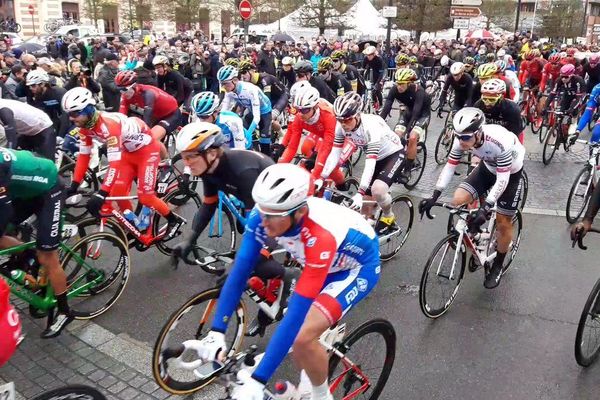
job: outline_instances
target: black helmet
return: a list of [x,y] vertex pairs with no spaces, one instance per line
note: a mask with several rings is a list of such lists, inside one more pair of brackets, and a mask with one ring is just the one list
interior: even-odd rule
[[304,60],[300,60],[294,65],[294,69],[296,73],[311,73],[312,75],[313,69],[313,65],[310,61]]

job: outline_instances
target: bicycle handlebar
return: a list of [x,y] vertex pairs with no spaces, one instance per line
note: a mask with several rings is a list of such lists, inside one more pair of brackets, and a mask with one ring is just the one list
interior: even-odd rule
[[[582,235],[582,231],[581,229],[576,231],[576,237],[572,242],[572,248],[574,248],[576,243],[581,250],[587,250],[588,247],[583,244],[583,241],[584,235]],[[589,232],[600,233],[600,229],[592,228],[587,232]]]
[[[433,206],[438,206],[450,210],[451,213],[458,214],[472,214],[478,211],[476,209],[467,209],[465,204],[457,207],[449,203],[436,202]],[[431,209],[425,211],[425,214],[428,219],[433,219],[437,216],[431,214]],[[423,215],[421,215],[422,220]]]

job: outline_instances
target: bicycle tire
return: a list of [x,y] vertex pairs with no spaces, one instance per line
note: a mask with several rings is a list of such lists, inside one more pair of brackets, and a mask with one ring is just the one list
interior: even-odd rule
[[[162,229],[164,227],[165,218],[155,212],[151,223],[152,233],[155,238],[162,234]],[[160,240],[155,242],[157,249],[162,253],[168,256],[171,256],[175,245],[174,238],[168,241]],[[170,206],[169,208],[180,214],[176,211],[179,211],[177,204],[172,204],[170,199],[178,199],[181,195],[181,190],[177,188],[166,195],[162,200]],[[193,200],[195,208],[193,208],[194,212],[201,207],[202,202],[199,195],[195,192],[191,192],[188,196]],[[191,223],[191,219],[188,218],[188,223]],[[187,203],[181,206],[182,207],[187,205]]]
[[[434,319],[439,317],[446,313],[455,299],[461,284],[464,274],[466,263],[466,252],[461,242],[458,247],[456,242],[459,236],[458,232],[454,232],[441,239],[433,250],[427,261],[423,271],[419,287],[419,303],[421,310],[426,317]],[[439,251],[447,244],[446,253],[451,249],[453,253],[460,251],[460,270],[456,276],[457,282],[455,287],[448,299],[442,302],[442,306],[437,309],[433,309],[427,300],[427,286],[429,271],[433,264]]]
[[[599,301],[600,287],[600,278],[595,284],[590,293],[582,310],[578,325],[575,342],[575,357],[578,364],[583,367],[587,367],[594,363],[600,354],[600,340],[597,340],[597,345],[590,355],[584,354],[584,348],[583,338],[587,325],[586,323],[591,313],[593,306]],[[597,318],[592,317],[592,321],[597,321]]]
[[37,396],[31,400],[52,400],[61,399],[80,398],[88,400],[106,400],[106,397],[99,391],[95,388],[83,385],[71,385],[52,390]]
[[[80,185],[79,192],[84,196],[88,196],[100,189],[99,181],[92,170],[88,169],[85,173],[83,181],[88,186],[84,188]],[[69,221],[76,221],[88,214],[86,207],[66,207],[65,218]],[[73,174],[74,176],[75,163],[63,165],[58,171],[58,174],[67,186],[70,185]]]
[[[413,167],[411,171],[411,176],[408,182],[404,184],[406,189],[411,190],[415,188],[419,182],[424,172],[425,167],[427,158],[427,151],[425,143],[421,142],[418,142],[417,147],[417,152]],[[417,173],[415,177],[415,172]]]
[[22,31],[22,27],[21,24],[17,23],[15,23],[14,27],[14,31],[15,33],[19,33]]
[[[435,150],[434,155],[435,160],[438,165],[444,165],[447,161],[452,147],[453,139],[452,134],[448,135],[447,128],[445,128],[440,134],[436,142]],[[446,140],[444,143],[444,138]]]
[[[172,394],[183,395],[197,392],[214,381],[217,377],[217,375],[204,379],[199,378],[198,380],[190,382],[182,382],[176,380],[168,374],[168,367],[167,363],[163,361],[162,353],[163,349],[168,348],[168,343],[165,343],[173,333],[174,328],[183,325],[181,319],[191,311],[193,307],[201,303],[213,300],[217,300],[221,292],[221,288],[213,288],[197,294],[191,297],[180,307],[172,313],[166,323],[162,328],[154,344],[152,355],[152,370],[155,381],[162,389]],[[246,309],[243,301],[240,301],[233,318],[235,318],[236,324],[229,323],[228,327],[235,326],[234,339],[231,343],[227,353],[227,357],[233,356],[241,347],[246,329]],[[193,319],[196,323],[200,321],[198,328],[194,334],[186,335],[189,339],[194,339],[198,340],[204,336],[210,330],[211,326],[208,322],[207,316],[203,312],[200,318]],[[208,306],[214,308],[214,304]]]
[[[399,230],[402,234],[399,239],[401,240],[387,253],[383,250],[382,246],[391,240],[395,240],[399,237],[395,236],[391,236],[386,243],[382,243],[381,240],[379,244],[380,250],[380,257],[381,261],[387,261],[394,257],[398,253],[405,243],[411,231],[414,220],[414,216],[415,212],[411,197],[404,195],[398,195],[392,199],[391,207],[396,217],[396,222],[399,226]],[[394,210],[394,206],[399,204],[404,204],[408,209],[408,211],[403,210],[399,212]],[[405,227],[403,223],[399,225],[400,217],[404,217],[407,212],[408,220]]]
[[550,124],[549,117],[547,114],[543,119],[542,126],[540,129],[538,137],[539,143],[544,143],[545,140],[551,128]]
[[[397,338],[395,330],[393,326],[389,321],[381,319],[374,319],[364,323],[344,338],[342,342],[335,344],[334,347],[345,355],[349,352],[360,339],[370,334],[377,334],[381,335],[385,343],[386,348],[384,362],[378,379],[375,385],[369,385],[369,389],[374,388],[369,397],[360,397],[370,400],[375,400],[379,398],[389,378],[395,359]],[[342,359],[333,352],[329,360],[328,379],[331,383],[335,378],[333,375],[338,365]],[[347,390],[352,390],[348,387]]]
[[[68,262],[72,259],[75,254],[84,259],[89,258],[95,258],[86,256],[89,252],[90,248],[83,248],[84,245],[93,246],[94,242],[101,240],[109,241],[115,246],[110,252],[104,251],[104,254],[109,254],[114,255],[115,248],[120,250],[119,260],[114,271],[103,281],[99,285],[91,287],[88,291],[81,294],[75,297],[69,296],[70,308],[76,319],[84,320],[94,318],[106,312],[119,298],[123,292],[127,284],[129,278],[130,264],[130,259],[127,245],[123,243],[121,239],[115,235],[103,232],[99,232],[85,237],[76,243],[65,256],[61,262],[61,267],[67,274],[68,268]],[[113,285],[121,275],[116,292],[101,306],[96,309],[88,311],[77,310],[79,307],[73,299],[80,299],[85,298],[92,299]],[[76,271],[80,271],[82,266],[81,262],[74,260],[77,264]],[[73,285],[74,281],[68,279],[70,288]],[[90,279],[90,277],[85,277],[85,279]]]
[[560,142],[558,136],[556,126],[553,126],[549,131],[545,139],[543,149],[542,156],[542,160],[544,165],[549,165],[558,147]]
[[527,200],[528,196],[529,181],[528,176],[526,173],[525,169],[522,169],[521,176],[519,183],[519,187],[520,195],[517,208],[522,212]]
[[[210,242],[215,244],[215,240],[220,240],[219,244],[212,249],[214,250],[223,253],[233,252],[235,250],[237,243],[238,228],[236,224],[236,219],[227,207],[223,207],[221,211],[222,215],[221,219],[222,228],[222,232],[215,232],[216,228],[211,228],[211,224],[218,215],[218,208],[215,212],[211,221],[203,233],[207,236],[201,236],[198,240],[206,243]],[[240,227],[242,231],[238,233],[243,233],[243,226]]]
[[[517,231],[516,239],[513,230],[513,244],[510,250],[507,254],[503,264],[502,276],[506,273],[511,265],[518,251],[520,244],[521,238],[521,234],[523,226],[522,215],[518,209],[512,219],[513,227],[514,230],[515,222]],[[496,251],[496,244],[495,240],[490,240],[488,244],[487,253],[488,257],[491,252]],[[490,238],[494,238],[494,236],[496,229],[496,224],[495,222],[490,231]]]
[[430,109],[433,113],[434,112],[438,110],[440,106],[440,101],[441,89],[436,85],[438,84],[434,84],[435,86],[434,92],[431,95],[431,102]]
[[[575,223],[582,215],[586,208],[592,193],[593,192],[589,189],[593,187],[592,182],[592,168],[590,165],[586,165],[581,169],[571,187],[568,197],[566,207],[566,219],[571,224]],[[575,197],[583,197],[582,205],[578,208],[573,210],[571,208],[574,201]],[[576,194],[576,191],[585,185],[585,191],[582,195]]]

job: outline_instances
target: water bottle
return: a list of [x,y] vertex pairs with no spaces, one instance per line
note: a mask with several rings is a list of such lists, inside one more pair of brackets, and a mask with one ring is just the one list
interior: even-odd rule
[[22,270],[17,269],[11,271],[11,278],[18,283],[27,287],[32,287],[36,286],[37,282],[35,278],[24,271]]
[[278,381],[275,385],[275,400],[300,400],[299,393],[296,388],[291,382],[287,381]]
[[139,224],[139,220],[138,218],[132,210],[126,209],[123,213],[123,215],[125,218],[126,219],[135,226],[137,227]]
[[139,216],[138,219],[138,223],[137,225],[138,229],[143,231],[149,227],[152,212],[151,208],[144,206],[143,206]]

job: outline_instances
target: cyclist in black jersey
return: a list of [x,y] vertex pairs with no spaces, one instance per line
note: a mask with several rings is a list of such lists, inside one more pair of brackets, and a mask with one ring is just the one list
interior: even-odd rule
[[250,82],[258,86],[269,99],[271,103],[273,120],[276,120],[280,113],[284,110],[288,103],[289,95],[288,91],[283,83],[273,75],[263,72],[258,74],[256,67],[252,61],[248,60],[242,60],[239,64],[238,70],[242,81]]
[[[568,115],[575,117],[581,103],[584,100],[586,92],[586,86],[583,78],[575,74],[575,67],[571,64],[567,64],[560,68],[560,76],[549,96],[546,104],[552,104],[552,103],[557,95],[561,95],[558,110],[564,112]],[[543,115],[547,113],[547,107],[542,111]]]
[[455,97],[452,111],[457,111],[465,106],[470,107],[472,103],[473,80],[469,74],[465,73],[464,64],[461,62],[456,62],[451,65],[450,72],[446,77],[445,82],[440,95],[440,105],[438,113],[438,116],[441,116],[441,112],[446,102],[447,93],[450,86],[454,91]]
[[320,97],[326,100],[332,104],[335,100],[335,94],[321,77],[315,76],[313,74],[313,66],[311,62],[306,60],[299,60],[294,66],[294,70],[296,74],[296,81],[307,81],[314,87],[319,91]]
[[464,58],[465,72],[469,74],[471,78],[475,78],[475,68],[476,62],[474,58],[475,57],[468,56]]
[[153,58],[152,62],[157,75],[157,87],[161,89],[175,98],[179,106],[184,106],[184,108],[189,110],[189,106],[193,92],[193,83],[178,72],[173,70],[169,66],[169,61],[168,57],[162,55],[158,55]]
[[361,95],[361,96],[365,94],[366,89],[364,81],[364,77],[362,75],[355,66],[346,64],[345,61],[345,55],[344,51],[340,50],[336,50],[332,53],[331,58],[333,62],[333,69],[339,73],[344,75],[347,80],[349,81],[353,91],[354,91]]
[[333,62],[330,57],[326,57],[319,60],[318,65],[318,74],[326,83],[334,93],[338,97],[343,96],[344,93],[352,91],[351,85],[347,79],[341,74],[337,72],[333,71]]
[[505,82],[499,79],[492,79],[487,81],[482,85],[481,92],[481,98],[473,106],[483,111],[487,123],[500,125],[516,135],[522,144],[524,128],[520,110],[518,104],[510,100],[504,98],[504,94],[506,90]]
[[371,81],[374,95],[380,107],[383,102],[382,93],[383,79],[385,76],[385,64],[381,56],[377,55],[377,49],[373,46],[366,46],[363,52],[365,56],[362,63],[362,67],[364,70],[365,77]]
[[[203,191],[204,196],[202,205],[194,216],[191,235],[183,242],[174,248],[173,260],[176,264],[180,258],[186,259],[193,248],[198,238],[209,223],[217,208],[219,191],[234,196],[243,203],[246,212],[250,211],[255,205],[252,195],[252,189],[257,178],[263,170],[274,163],[272,159],[258,152],[225,148],[227,139],[221,134],[219,126],[206,122],[193,122],[183,127],[176,140],[177,151],[181,153],[184,164],[189,167],[193,175],[202,177]],[[287,271],[269,255],[263,252],[255,270],[255,274],[263,279],[282,278],[284,282],[283,295],[286,299],[297,275],[292,271]],[[267,316],[259,312],[257,319],[251,324],[246,333],[247,336],[262,335],[267,325],[271,322]],[[241,232],[245,228],[237,223],[237,229]],[[269,248],[277,245],[273,242],[267,242]]]
[[582,61],[582,67],[584,72],[587,76],[587,94],[591,93],[592,89],[600,82],[600,55],[597,53],[593,53],[589,58]]
[[417,151],[417,144],[420,140],[420,136],[426,130],[430,120],[430,112],[431,98],[420,85],[416,84],[417,78],[416,74],[412,69],[404,68],[396,71],[395,78],[395,85],[390,89],[380,114],[384,120],[388,117],[394,101],[397,100],[407,108],[403,111],[401,111],[399,119],[394,131],[404,140],[405,132],[409,131],[407,151],[407,158],[404,169],[407,174],[412,168],[412,164],[411,160],[415,159]]

